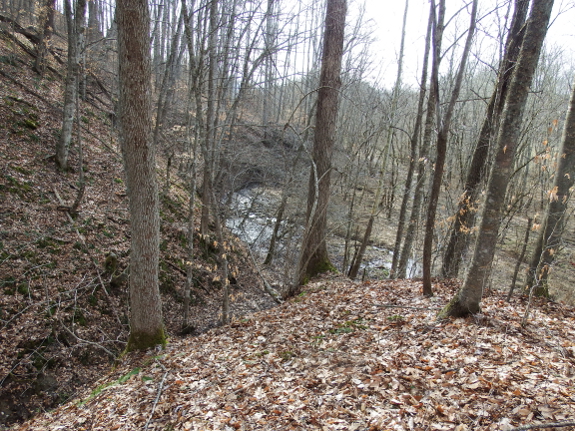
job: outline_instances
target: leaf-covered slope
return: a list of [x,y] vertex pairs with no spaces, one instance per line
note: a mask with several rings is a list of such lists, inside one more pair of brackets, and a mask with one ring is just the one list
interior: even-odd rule
[[420,296],[420,282],[384,282],[360,284],[341,279],[323,279],[309,285],[305,293],[278,308],[260,312],[194,338],[171,341],[165,351],[132,356],[102,381],[96,390],[84,393],[82,403],[71,403],[23,425],[19,430],[225,430],[303,430],[314,429],[377,430],[392,429],[499,430],[526,423],[563,421],[575,417],[575,395],[573,369],[575,322],[572,309],[557,303],[538,303],[526,328],[519,326],[526,304],[521,300],[508,305],[498,293],[485,298],[483,314],[472,318],[435,322],[436,310],[453,294],[455,286],[436,284],[437,296],[429,300]]
[[[61,123],[63,65],[55,60],[57,53],[49,57],[50,69],[42,79],[32,69],[32,47],[27,51],[13,41],[30,45],[22,35],[9,33],[0,28],[0,427],[21,421],[40,411],[51,409],[69,399],[107,372],[114,357],[123,351],[128,332],[128,292],[125,272],[129,263],[129,218],[121,158],[116,131],[111,120],[112,103],[89,75],[86,101],[81,101],[80,118],[86,188],[76,219],[71,220],[66,210],[77,197],[80,167],[76,132],[71,150],[69,172],[58,172],[53,157]],[[184,262],[187,256],[186,230],[188,210],[188,193],[176,177],[162,203],[162,234],[160,279],[166,327],[172,336],[178,332],[182,323],[183,291],[185,280]],[[218,268],[213,238],[195,239],[194,282],[190,323],[199,332],[218,325],[221,302],[221,272]],[[261,289],[247,253],[237,241],[230,239],[230,268],[235,272],[231,313],[239,315],[270,306],[274,303]],[[105,269],[104,262],[110,252],[119,257],[116,273]],[[164,182],[166,164],[159,158],[158,177]]]

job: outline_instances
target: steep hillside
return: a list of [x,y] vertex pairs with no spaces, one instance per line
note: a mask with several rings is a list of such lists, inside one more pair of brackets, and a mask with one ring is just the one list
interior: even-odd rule
[[435,321],[435,315],[440,306],[452,296],[457,285],[434,283],[436,298],[421,298],[421,281],[355,283],[343,278],[324,278],[308,285],[305,293],[275,309],[263,311],[192,339],[175,340],[163,351],[132,355],[94,387],[81,394],[80,399],[23,425],[19,431],[74,430],[436,430],[510,430],[519,425],[550,423],[575,426],[574,353],[575,322],[572,308],[555,303],[536,302],[525,327],[520,326],[527,305],[523,298],[507,305],[502,294],[492,293],[485,298],[483,314],[466,319]]
[[[0,38],[0,222],[0,426],[25,419],[37,412],[51,408],[75,396],[77,392],[109,370],[113,360],[123,350],[128,332],[127,284],[126,277],[129,258],[129,218],[120,151],[112,121],[112,104],[95,76],[89,80],[86,100],[81,103],[80,119],[86,189],[77,214],[73,219],[68,210],[79,192],[78,134],[75,138],[70,158],[71,171],[64,173],[58,171],[53,158],[61,120],[63,70],[56,52],[50,58],[50,69],[43,79],[32,71],[32,50],[27,39],[18,33],[2,32]],[[183,267],[186,251],[187,192],[177,179],[162,203],[161,287],[166,325],[171,336],[177,336],[182,321],[184,274]],[[221,292],[213,238],[207,237],[196,243],[195,277],[193,293],[192,322],[197,334],[219,324]],[[232,313],[237,316],[274,305],[263,291],[248,254],[237,240],[230,239],[233,251],[230,255],[232,270],[236,272],[233,285]],[[105,266],[106,257],[112,253],[119,259],[115,273]]]

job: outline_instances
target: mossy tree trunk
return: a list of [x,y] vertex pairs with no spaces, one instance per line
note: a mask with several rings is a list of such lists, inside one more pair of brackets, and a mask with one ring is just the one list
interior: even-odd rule
[[488,184],[482,218],[469,271],[461,288],[450,302],[439,312],[438,319],[450,316],[459,317],[479,312],[484,287],[490,275],[501,219],[501,212],[505,199],[507,188],[513,169],[513,162],[520,132],[523,115],[529,91],[547,29],[554,0],[533,0],[530,14],[518,61],[515,68],[502,115],[497,141],[495,159]]
[[159,200],[155,169],[155,156],[152,144],[152,124],[150,91],[151,83],[151,64],[149,42],[149,30],[150,20],[148,6],[146,0],[119,0],[117,3],[116,18],[118,26],[118,48],[119,64],[121,141],[123,154],[131,220],[130,287],[130,332],[127,351],[145,349],[165,344],[166,338],[163,324],[161,302],[158,283],[160,231]]
[[575,180],[575,84],[572,91],[568,112],[564,127],[561,147],[558,157],[554,186],[551,192],[546,214],[544,228],[540,231],[536,247],[531,260],[526,283],[526,290],[537,284],[534,294],[540,296],[549,296],[547,278],[556,253],[561,245],[562,234],[565,226],[567,206],[570,196],[570,190]]
[[312,167],[310,175],[307,210],[307,220],[297,277],[298,284],[304,284],[312,277],[332,268],[327,251],[326,239],[327,212],[330,190],[331,162],[335,135],[338,106],[338,93],[341,86],[340,76],[343,53],[344,32],[347,7],[347,0],[328,0],[326,15],[322,64],[318,94],[314,140],[312,155]]

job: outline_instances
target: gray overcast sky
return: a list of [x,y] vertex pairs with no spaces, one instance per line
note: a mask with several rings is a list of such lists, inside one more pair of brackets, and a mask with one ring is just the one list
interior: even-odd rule
[[[374,54],[374,59],[380,59],[379,75],[385,85],[391,85],[395,78],[397,68],[396,63],[399,51],[403,13],[405,6],[405,0],[365,0],[366,6],[366,16],[375,22],[375,36],[378,40],[373,48]],[[421,64],[424,39],[426,29],[429,4],[429,0],[409,0],[408,20],[407,24],[404,69],[404,80],[406,84],[414,85],[419,78],[420,74],[419,68]],[[565,53],[565,61],[573,65],[575,57],[575,2],[571,0],[556,0],[552,18],[554,21],[549,30],[547,40],[548,47],[554,44],[561,46]],[[447,16],[450,16],[466,3],[462,0],[447,0]],[[493,8],[497,1],[493,0],[479,0],[480,16]],[[363,0],[351,0],[349,6],[351,14],[355,13]],[[465,11],[462,16],[461,26],[466,25],[470,16]],[[505,7],[501,9],[500,15],[504,15]],[[485,31],[490,31],[487,27],[483,27]],[[498,0],[500,4],[504,1]],[[484,22],[488,21],[487,17]]]

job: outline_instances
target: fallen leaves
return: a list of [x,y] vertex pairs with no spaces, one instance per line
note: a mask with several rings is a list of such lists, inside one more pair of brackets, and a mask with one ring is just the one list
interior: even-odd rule
[[[168,348],[146,366],[141,366],[143,358],[132,357],[104,381],[117,381],[137,365],[145,376],[133,375],[80,406],[72,403],[23,425],[20,430],[51,430],[63,426],[75,429],[82,423],[90,423],[93,430],[136,429],[149,420],[149,429],[200,430],[338,429],[407,430],[496,430],[536,421],[560,421],[575,416],[575,393],[571,369],[573,362],[573,343],[562,335],[573,332],[573,319],[558,319],[562,315],[571,315],[573,310],[558,304],[538,307],[537,320],[527,328],[520,327],[521,303],[509,305],[496,294],[485,299],[483,316],[436,322],[433,310],[453,293],[453,287],[437,285],[435,298],[420,298],[420,283],[400,281],[363,284],[337,279],[310,284],[307,292],[294,301],[193,338],[171,341]],[[378,307],[384,303],[394,303],[394,308]],[[558,323],[564,328],[565,332],[557,332]]]

